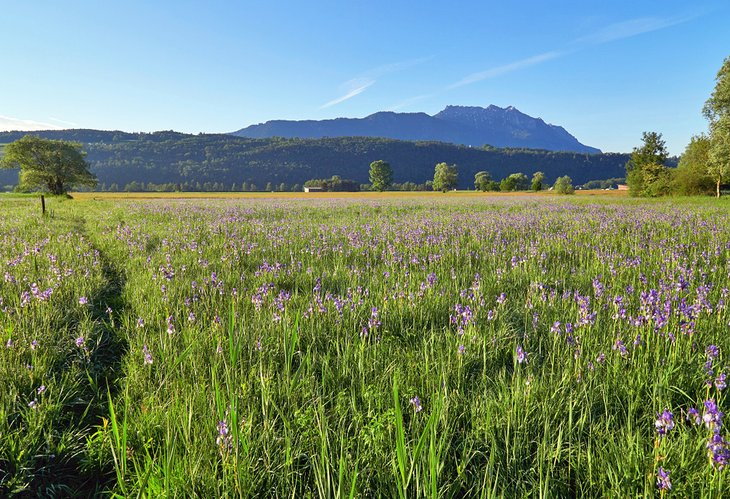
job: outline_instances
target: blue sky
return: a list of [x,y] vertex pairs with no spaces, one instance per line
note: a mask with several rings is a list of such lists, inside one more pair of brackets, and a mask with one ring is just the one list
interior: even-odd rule
[[730,3],[724,0],[688,2],[684,1],[451,1],[248,1],[244,2],[140,1],[111,2],[40,0],[4,3],[0,17],[0,129],[66,128],[75,127],[137,131],[227,132],[271,119],[315,119],[364,116],[382,110],[436,113],[447,105],[514,106],[528,114],[565,127],[582,142],[608,151],[626,152],[639,143],[642,131],[661,131],[672,154],[680,154],[692,135],[707,129],[700,109],[714,87],[715,74],[730,51]]

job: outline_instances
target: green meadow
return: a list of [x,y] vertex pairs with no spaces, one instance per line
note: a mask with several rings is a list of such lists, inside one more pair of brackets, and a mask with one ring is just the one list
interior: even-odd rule
[[231,497],[632,497],[641,496],[722,497],[730,493],[727,466],[730,456],[722,414],[730,407],[725,386],[730,348],[730,204],[724,199],[630,200],[619,196],[467,195],[433,193],[425,195],[261,196],[221,199],[114,199],[90,194],[72,199],[48,199],[48,214],[41,217],[37,198],[0,195],[0,496]]

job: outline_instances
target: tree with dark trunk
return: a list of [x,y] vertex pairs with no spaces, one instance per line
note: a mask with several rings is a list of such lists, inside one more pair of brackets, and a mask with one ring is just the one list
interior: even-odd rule
[[97,179],[89,170],[89,166],[84,158],[85,154],[80,143],[44,139],[31,135],[27,135],[22,138],[6,146],[4,156],[0,162],[0,168],[20,168],[19,185],[22,189],[42,189],[53,195],[65,194],[69,188],[76,186],[96,187]]

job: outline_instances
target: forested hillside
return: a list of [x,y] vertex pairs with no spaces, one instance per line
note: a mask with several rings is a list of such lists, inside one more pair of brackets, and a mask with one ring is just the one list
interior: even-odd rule
[[[412,182],[419,184],[433,178],[434,166],[440,162],[455,163],[459,169],[459,188],[473,188],[474,173],[485,169],[497,180],[517,171],[530,175],[536,171],[543,171],[549,183],[559,176],[568,175],[578,184],[591,180],[625,176],[624,168],[629,156],[625,154],[587,154],[518,149],[475,148],[437,142],[412,142],[386,139],[355,137],[312,139],[256,139],[210,134],[191,135],[174,132],[138,133],[90,130],[38,131],[31,133],[47,138],[77,141],[83,143],[92,170],[99,178],[100,187],[113,185],[120,190],[132,182],[161,184],[172,183],[194,189],[207,183],[223,190],[246,183],[262,188],[268,184],[293,186],[314,178],[326,178],[336,175],[363,183],[367,183],[369,163],[382,158],[393,166],[395,183]],[[0,170],[0,186],[17,183],[17,171]],[[0,132],[0,144],[7,144],[23,136],[26,132]]]

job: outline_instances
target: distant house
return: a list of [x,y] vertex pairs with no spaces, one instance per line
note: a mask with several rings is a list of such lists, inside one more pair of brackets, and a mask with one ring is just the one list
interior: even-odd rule
[[304,188],[304,192],[323,192],[325,191],[323,187],[315,186],[310,187],[306,186]]
[[621,191],[628,191],[629,189],[628,185],[624,184],[618,184],[617,187],[618,190]]

